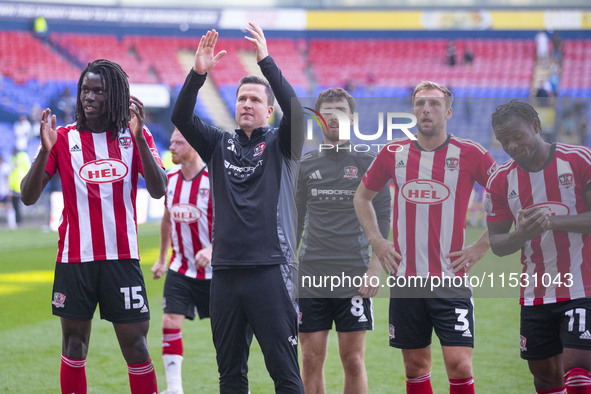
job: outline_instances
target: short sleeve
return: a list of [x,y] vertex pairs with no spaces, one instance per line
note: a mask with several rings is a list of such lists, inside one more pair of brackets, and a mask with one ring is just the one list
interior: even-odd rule
[[[155,145],[153,137],[147,127],[144,126],[143,131],[144,136],[152,154],[158,165],[164,170],[164,166]],[[143,176],[143,168],[140,157],[139,150],[136,150],[135,154],[137,154],[135,158],[138,170]]]
[[362,179],[362,180],[366,188],[373,191],[378,192],[382,190],[391,177],[387,164],[392,153],[383,148],[371,164]]
[[514,219],[509,207],[506,195],[507,186],[506,183],[506,177],[503,181],[502,174],[495,174],[493,178],[490,179],[485,192],[484,201],[484,206],[487,216],[487,222],[500,222]]

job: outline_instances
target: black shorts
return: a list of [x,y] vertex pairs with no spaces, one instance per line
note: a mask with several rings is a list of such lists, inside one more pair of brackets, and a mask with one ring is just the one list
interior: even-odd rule
[[419,349],[429,346],[431,342],[432,332],[434,328],[442,346],[459,346],[474,347],[474,307],[472,298],[399,298],[390,300],[389,317],[390,324],[389,329],[390,346],[403,349]]
[[144,280],[139,261],[134,259],[125,259],[123,260],[111,260],[80,263],[56,263],[53,291],[52,309],[54,315],[73,320],[92,320],[98,302],[100,310],[100,318],[116,323],[129,323],[149,320],[150,316]]
[[191,278],[172,270],[168,270],[165,282],[163,294],[163,307],[164,313],[184,315],[188,319],[193,320],[197,312],[201,320],[210,316],[209,311],[210,289],[211,279],[199,279]]
[[373,330],[373,303],[371,298],[363,298],[359,295],[352,298],[303,298],[299,299],[300,314],[299,329],[300,332],[314,332],[330,330],[334,320],[336,331],[347,332]]
[[591,298],[583,298],[574,300],[534,306],[521,306],[521,317],[520,339],[521,358],[528,360],[539,360],[548,358],[562,353],[563,347],[586,350],[591,350]]

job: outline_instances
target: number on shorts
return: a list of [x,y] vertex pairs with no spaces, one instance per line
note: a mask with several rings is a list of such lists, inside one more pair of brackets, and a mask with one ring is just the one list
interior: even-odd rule
[[565,312],[565,315],[569,317],[568,330],[570,332],[574,331],[575,318],[575,314],[577,314],[579,319],[578,330],[580,332],[586,332],[586,309],[582,308],[575,308],[577,309],[572,309]]
[[351,299],[351,305],[352,303],[351,311],[352,315],[357,317],[361,317],[364,313],[363,298],[360,296],[356,296],[352,298]]
[[[143,295],[139,294],[143,288],[140,286],[135,286],[131,287],[122,287],[120,290],[122,294],[123,292],[125,304],[125,309],[138,309],[144,307],[144,300]],[[133,299],[134,303],[132,305],[131,302]]]
[[469,322],[467,318],[466,317],[468,314],[469,310],[464,308],[455,308],[455,313],[458,314],[457,322],[461,324],[454,325],[454,329],[458,331],[464,331],[468,329],[469,329]]

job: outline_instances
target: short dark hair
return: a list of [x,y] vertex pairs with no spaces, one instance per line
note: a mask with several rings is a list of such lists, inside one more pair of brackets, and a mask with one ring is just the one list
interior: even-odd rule
[[339,100],[344,99],[348,102],[350,108],[350,112],[353,113],[355,109],[355,101],[353,97],[345,90],[341,88],[330,88],[323,91],[319,94],[317,99],[315,103],[315,109],[318,111],[323,103],[328,102],[334,102]]
[[112,131],[114,137],[119,133],[126,129],[131,119],[131,114],[129,109],[130,103],[130,94],[128,77],[119,64],[113,62],[105,59],[99,59],[87,64],[87,66],[81,74],[78,83],[78,87],[77,102],[75,114],[77,130],[81,130],[87,127],[85,113],[81,102],[80,95],[82,83],[84,78],[87,73],[93,73],[101,76],[105,88],[105,92],[107,99],[109,122],[109,126]]
[[435,82],[426,80],[421,82],[416,86],[414,90],[411,98],[412,104],[414,107],[414,102],[416,95],[420,92],[424,90],[428,90],[435,89],[440,90],[444,95],[448,108],[452,107],[453,99],[453,95],[451,91],[445,86]]
[[238,92],[242,86],[242,85],[247,84],[254,84],[263,85],[265,88],[265,94],[266,92],[268,102],[266,103],[271,106],[274,106],[275,97],[269,83],[266,79],[257,76],[251,75],[249,76],[245,76],[240,79],[238,87],[236,91],[236,97],[238,97]]
[[517,99],[514,99],[497,107],[492,116],[492,126],[494,131],[496,126],[499,126],[503,124],[508,120],[512,118],[518,118],[529,124],[535,123],[540,131],[540,121],[538,113],[532,105],[526,102],[521,101]]

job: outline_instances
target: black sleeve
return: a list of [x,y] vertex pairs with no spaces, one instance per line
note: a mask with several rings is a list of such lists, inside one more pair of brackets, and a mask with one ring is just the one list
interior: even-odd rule
[[304,139],[304,123],[302,107],[292,87],[283,75],[271,56],[267,56],[258,63],[264,76],[268,80],[279,105],[284,114],[279,126],[279,140],[281,149],[284,156],[296,160],[300,160]]
[[305,219],[307,211],[307,186],[306,182],[307,180],[304,175],[302,163],[300,161],[299,167],[297,183],[296,195],[295,197],[296,201],[297,215],[297,225],[296,232],[297,240],[296,245],[299,246],[304,229]]
[[222,131],[202,121],[194,112],[198,92],[205,82],[206,76],[198,74],[192,69],[191,69],[180,91],[174,106],[171,119],[174,124],[189,143],[199,154],[205,162],[209,162],[216,142],[219,138]]

